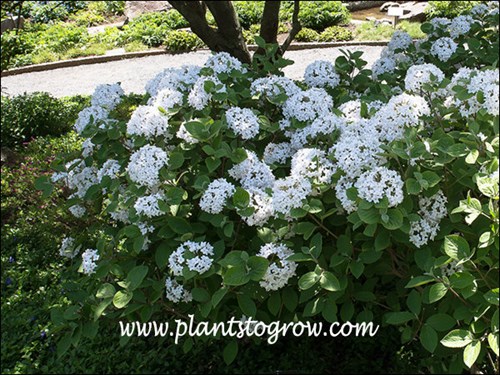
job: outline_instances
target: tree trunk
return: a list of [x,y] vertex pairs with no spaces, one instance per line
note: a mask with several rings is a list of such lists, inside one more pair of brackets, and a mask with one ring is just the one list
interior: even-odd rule
[[[251,57],[243,37],[241,27],[239,23],[237,15],[231,1],[207,1],[203,2],[197,1],[170,1],[170,4],[183,15],[190,24],[192,31],[202,39],[212,51],[221,52],[227,52],[241,61],[250,64],[251,62]],[[217,30],[209,25],[205,15],[207,6],[211,10],[218,27]]]

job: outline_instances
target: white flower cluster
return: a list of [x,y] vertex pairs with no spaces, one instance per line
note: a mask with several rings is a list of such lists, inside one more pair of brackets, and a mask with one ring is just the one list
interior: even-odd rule
[[139,106],[133,113],[127,124],[127,133],[131,135],[137,135],[146,137],[148,139],[155,137],[162,136],[168,139],[172,136],[168,133],[168,119],[159,112],[158,108],[151,106]]
[[90,187],[98,183],[97,171],[95,167],[86,167],[84,162],[79,159],[77,159],[72,162],[67,175],[67,185],[71,190],[75,190],[71,197],[77,196],[75,197],[83,198]]
[[111,177],[109,178],[113,179],[117,178],[121,170],[121,167],[118,161],[113,159],[108,159],[97,172],[97,178],[99,182],[102,182],[102,179],[106,176]]
[[226,111],[226,115],[227,123],[230,129],[231,129],[238,135],[240,135],[243,139],[247,140],[255,137],[259,132],[259,119],[251,109],[248,108],[232,107]]
[[412,39],[410,35],[404,31],[396,30],[393,34],[387,46],[390,50],[394,51],[399,50],[405,50],[411,45],[412,41]]
[[72,259],[76,256],[81,248],[81,246],[75,247],[75,239],[72,237],[64,237],[62,241],[59,251],[60,255],[64,257],[66,257]]
[[158,147],[150,145],[145,145],[131,155],[129,163],[127,167],[127,171],[131,180],[136,183],[143,186],[153,187],[159,183],[159,170],[163,167],[168,165],[168,161],[169,159],[167,153]]
[[184,286],[180,284],[173,278],[167,277],[165,281],[166,293],[166,298],[172,302],[176,303],[183,302],[191,302],[193,298],[192,297],[192,293],[184,288]]
[[269,166],[263,162],[259,160],[255,152],[247,150],[247,159],[238,164],[234,165],[229,171],[230,176],[239,181],[244,189],[263,189],[274,186],[273,185],[275,178]]
[[186,241],[178,247],[170,256],[168,260],[169,266],[174,276],[182,276],[183,270],[186,266],[188,270],[196,272],[199,274],[203,274],[209,270],[213,262],[214,249],[213,246],[206,242]]
[[297,151],[292,158],[291,165],[291,176],[297,179],[308,179],[313,185],[325,184],[329,184],[333,175],[336,171],[336,167],[331,161],[327,159],[325,151],[315,148],[304,148]]
[[292,261],[288,261],[287,258],[293,255],[293,251],[283,244],[277,244],[269,243],[262,246],[256,256],[260,256],[269,260],[270,264],[263,278],[259,283],[266,291],[277,290],[287,285],[289,279],[295,275],[297,264]]
[[335,130],[344,128],[346,123],[344,119],[332,113],[325,113],[323,116],[316,119],[310,124],[300,129],[297,129],[287,132],[290,137],[290,143],[293,149],[300,149],[313,142],[320,136],[331,136]]
[[74,216],[78,218],[82,218],[84,215],[86,211],[85,207],[84,207],[80,205],[72,205],[69,209],[70,213]]
[[312,121],[328,114],[333,106],[333,102],[332,98],[324,89],[318,88],[312,88],[305,91],[299,91],[288,98],[283,107],[283,113],[286,118],[294,118],[299,121]]
[[250,226],[261,226],[265,224],[273,215],[272,197],[271,197],[263,190],[256,188],[251,188],[247,190],[250,196],[249,207],[253,208],[254,212],[249,216],[243,216],[242,219]]
[[120,101],[122,96],[125,94],[120,84],[116,83],[114,84],[106,84],[98,85],[95,90],[91,99],[91,105],[94,107],[101,107],[108,111],[112,110],[117,106]]
[[97,250],[93,249],[87,249],[82,254],[82,269],[83,273],[89,275],[95,272],[97,265],[95,262],[99,260],[99,255]]
[[146,216],[150,218],[162,215],[163,213],[159,207],[159,201],[164,199],[164,193],[160,191],[154,194],[139,197],[135,203],[134,207],[138,214]]
[[183,92],[169,88],[161,89],[154,98],[150,98],[148,104],[154,107],[160,107],[166,111],[168,111],[174,108],[183,104],[183,97],[184,99]]
[[123,90],[119,84],[106,84],[97,86],[91,99],[91,106],[84,109],[80,112],[74,126],[77,133],[81,134],[90,123],[96,124],[107,119],[110,111],[112,111],[120,101],[124,94]]
[[300,177],[300,179],[290,176],[276,180],[272,188],[272,204],[274,215],[280,214],[280,213],[286,216],[289,215],[292,209],[302,207],[304,201],[312,192],[312,186],[309,180]]
[[411,66],[408,70],[405,79],[405,87],[407,91],[415,93],[420,93],[424,84],[432,84],[436,85],[440,83],[445,78],[444,74],[441,69],[432,64],[421,64]]
[[152,98],[156,97],[159,91],[166,89],[175,90],[186,92],[190,90],[199,77],[200,67],[191,65],[184,65],[179,68],[168,68],[161,72],[146,84],[146,92],[150,94]]
[[385,167],[376,167],[363,173],[358,179],[355,184],[356,189],[357,188],[359,197],[373,203],[378,203],[385,197],[387,197],[389,203],[389,207],[394,207],[401,203],[404,199],[403,190],[404,183],[399,174],[395,171],[390,170]]
[[311,87],[319,87],[323,88],[328,87],[333,89],[339,85],[340,81],[340,76],[337,74],[334,66],[331,62],[322,60],[317,60],[306,67],[304,75],[304,80],[307,85]]
[[215,86],[215,93],[222,93],[226,92],[226,88],[223,84],[217,77],[207,76],[202,76],[197,80],[192,89],[189,93],[188,98],[188,103],[194,108],[198,110],[203,110],[208,104],[212,98],[213,92],[207,92],[205,88],[205,82],[212,82]]
[[464,270],[464,268],[463,264],[459,264],[459,260],[452,260],[452,261],[446,264],[441,267],[441,271],[443,275],[449,277]]
[[215,74],[225,73],[229,73],[235,70],[245,74],[248,70],[244,67],[240,61],[226,52],[220,52],[213,55],[206,61],[205,66],[212,69]]
[[456,51],[458,46],[451,38],[447,37],[443,37],[436,40],[432,45],[430,51],[431,54],[436,57],[441,61],[444,62],[448,61],[451,57]]
[[448,31],[450,35],[452,38],[456,38],[469,32],[471,28],[471,25],[474,21],[472,17],[470,16],[463,15],[459,15],[452,20],[448,27]]
[[290,79],[286,77],[272,75],[268,77],[259,78],[253,81],[251,85],[251,91],[252,95],[260,96],[265,97],[272,101],[276,100],[278,96],[284,94],[287,98],[300,91],[299,87]]
[[224,208],[227,199],[233,195],[235,191],[234,185],[230,183],[224,178],[220,178],[211,182],[207,188],[204,192],[200,200],[200,207],[203,211],[214,214],[220,213]]
[[200,142],[190,134],[187,130],[185,126],[185,124],[181,124],[176,134],[176,137],[180,139],[189,144],[195,144]]
[[[448,91],[450,96],[445,103],[448,106],[456,106],[463,117],[474,115],[479,111],[484,108],[486,112],[494,116],[499,116],[499,69],[478,70],[463,67],[453,77],[448,87]],[[465,87],[470,94],[472,94],[470,98],[463,100],[457,98],[453,88],[459,86]],[[483,95],[483,103],[479,101],[477,95],[480,91]]]
[[291,147],[290,143],[284,142],[276,144],[271,142],[266,145],[263,155],[263,160],[266,164],[271,165],[277,163],[282,164],[286,163],[286,160],[291,157],[293,153],[293,149]]
[[431,197],[421,197],[419,200],[419,209],[418,213],[421,219],[417,221],[411,222],[409,238],[410,242],[414,244],[418,248],[426,245],[429,241],[433,241],[439,230],[440,226],[440,222],[447,214],[446,203],[447,205],[447,198],[441,190]]
[[396,69],[396,62],[393,58],[389,57],[381,57],[374,62],[371,68],[372,72],[372,75],[373,79],[378,80],[380,76],[386,73],[392,74]]

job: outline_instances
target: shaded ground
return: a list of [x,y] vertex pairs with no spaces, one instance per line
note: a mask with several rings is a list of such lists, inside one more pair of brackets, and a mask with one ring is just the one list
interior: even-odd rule
[[[171,55],[159,55],[97,64],[63,68],[48,71],[27,73],[2,78],[2,94],[17,95],[25,92],[46,91],[57,97],[67,96],[79,94],[91,94],[98,84],[120,82],[126,92],[143,93],[145,84],[158,73],[167,67],[176,67],[186,64],[202,65],[210,55],[208,50],[188,53]],[[285,72],[288,77],[295,79],[301,79],[307,65],[316,60],[329,60],[333,62],[340,54],[339,48],[312,49],[295,51],[289,51],[285,54],[286,58],[293,60],[295,64],[286,68]],[[379,57],[383,47],[377,46],[352,46],[344,48],[354,51],[360,50],[364,52],[363,57],[368,63],[368,68]]]

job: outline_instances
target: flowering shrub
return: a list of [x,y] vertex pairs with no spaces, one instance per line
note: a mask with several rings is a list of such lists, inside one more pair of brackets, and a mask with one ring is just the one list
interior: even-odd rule
[[[65,183],[72,190],[67,206],[76,216],[87,219],[88,225],[63,243],[64,254],[77,260],[67,266],[83,274],[74,307],[52,311],[66,332],[59,349],[64,350],[83,332],[95,332],[98,317],[140,319],[191,314],[197,319],[224,320],[229,316],[250,316],[263,321],[303,319],[320,316],[327,321],[376,321],[400,326],[403,344],[417,338],[432,355],[428,366],[437,372],[447,369],[460,372],[463,366],[496,366],[488,360],[498,353],[498,184],[498,8],[477,7],[465,18],[435,20],[422,26],[428,38],[414,43],[408,35],[398,31],[371,70],[366,69],[361,52],[346,52],[334,62],[316,61],[306,69],[303,83],[251,69],[223,52],[210,57],[203,67],[187,66],[166,69],[146,85],[147,97],[125,122],[116,118],[116,108],[123,93],[118,84],[97,87],[90,107],[81,112],[74,128],[86,139],[80,154],[54,164],[55,174],[38,182],[48,195],[54,182]],[[233,358],[237,345],[229,345],[227,358]],[[184,347],[188,350],[193,340],[187,339]]]

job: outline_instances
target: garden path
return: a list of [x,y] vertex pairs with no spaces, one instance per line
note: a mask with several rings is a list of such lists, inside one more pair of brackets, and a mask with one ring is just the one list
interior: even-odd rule
[[[126,93],[144,93],[145,84],[158,73],[167,67],[176,67],[186,64],[202,65],[210,55],[210,51],[198,51],[181,54],[165,54],[96,64],[62,68],[38,72],[27,73],[3,77],[1,85],[3,94],[16,95],[28,92],[45,91],[57,97],[69,96],[79,94],[91,94],[98,84],[120,82]],[[285,68],[286,75],[293,79],[301,79],[307,65],[316,60],[326,60],[333,61],[341,54],[338,47],[289,51],[284,56],[296,62],[293,65]],[[353,51],[364,51],[363,59],[368,61],[368,69],[380,55],[383,46],[350,46],[344,48]]]

